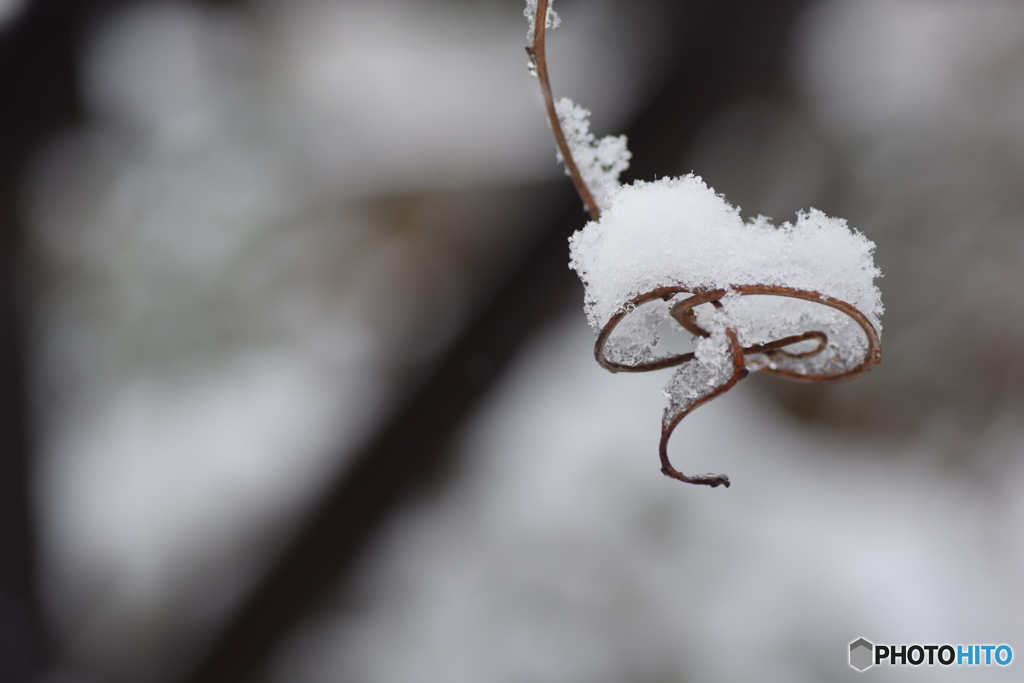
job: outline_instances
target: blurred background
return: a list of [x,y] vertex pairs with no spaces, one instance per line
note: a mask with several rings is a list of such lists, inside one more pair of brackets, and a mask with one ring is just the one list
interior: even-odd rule
[[[666,374],[610,375],[597,366],[565,240],[586,218],[556,160],[536,81],[527,71],[521,2],[502,0],[0,0],[0,681],[55,683],[563,682],[848,681],[860,675],[847,666],[848,644],[861,635],[876,643],[1010,643],[1024,657],[1024,135],[1024,5],[1013,0],[558,0],[563,27],[548,34],[553,89],[591,109],[597,135],[627,133],[634,158],[626,180],[696,172],[744,212],[784,221],[810,206],[844,217],[876,243],[884,299],[883,364],[851,384],[811,388],[756,375],[683,422],[671,452],[681,470],[730,474],[730,490],[691,488],[661,476],[656,453]],[[875,669],[877,680],[961,680],[963,669]],[[972,680],[1008,679],[1012,669],[972,670]]]

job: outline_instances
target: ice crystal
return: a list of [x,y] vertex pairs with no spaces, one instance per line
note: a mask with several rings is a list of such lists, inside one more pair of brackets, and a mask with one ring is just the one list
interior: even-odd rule
[[[626,136],[605,136],[598,141],[590,131],[590,111],[576,104],[568,98],[561,98],[555,104],[556,111],[572,155],[583,179],[601,208],[605,208],[611,195],[619,186],[619,175],[628,168],[631,154],[627,147]],[[560,151],[557,158],[564,163]]]
[[[527,0],[524,15],[528,22],[527,44],[532,43],[534,38],[534,30],[537,8],[537,0]],[[548,28],[556,28],[561,25],[561,20],[557,13],[552,9],[553,0],[549,0],[545,25]]]

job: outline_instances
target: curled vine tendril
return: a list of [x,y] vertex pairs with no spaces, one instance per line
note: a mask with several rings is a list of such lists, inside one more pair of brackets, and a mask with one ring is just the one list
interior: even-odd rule
[[[856,365],[831,372],[806,372],[797,367],[786,367],[786,360],[813,358],[825,351],[830,341],[824,331],[810,331],[769,342],[742,347],[736,328],[726,325],[725,333],[732,368],[729,378],[678,411],[667,410],[662,421],[659,451],[663,474],[683,482],[714,487],[731,485],[725,474],[686,475],[672,465],[667,452],[669,440],[682,419],[698,407],[725,393],[750,373],[748,367],[791,381],[815,384],[825,384],[849,380],[869,370],[881,361],[881,348],[878,332],[868,318],[856,307],[842,300],[813,291],[776,285],[736,284],[727,288],[707,289],[682,286],[662,286],[634,297],[606,322],[597,337],[594,353],[598,364],[612,372],[646,372],[684,365],[696,358],[693,352],[669,356],[650,361],[627,364],[611,360],[606,353],[608,342],[614,330],[627,315],[644,304],[658,300],[668,302],[680,295],[688,295],[670,307],[670,318],[696,337],[709,337],[711,333],[697,323],[695,309],[704,303],[722,309],[721,300],[728,294],[774,296],[798,299],[830,307],[846,315],[861,328],[867,341],[864,356]],[[525,49],[538,77],[549,123],[571,179],[592,221],[600,220],[601,211],[578,168],[556,112],[546,63],[545,38],[549,0],[538,0],[534,21],[533,42]],[[812,340],[818,342],[815,348],[798,352],[786,350],[790,346]],[[748,362],[748,356],[761,355],[768,360],[763,363]]]

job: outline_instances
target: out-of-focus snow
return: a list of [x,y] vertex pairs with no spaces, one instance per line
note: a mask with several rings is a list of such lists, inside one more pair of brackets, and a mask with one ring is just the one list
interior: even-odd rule
[[[1013,0],[958,0],[947,2],[924,0],[826,0],[813,5],[804,23],[799,64],[800,86],[811,93],[810,104],[823,115],[821,120],[840,140],[859,144],[892,127],[917,128],[921,133],[934,135],[933,120],[947,116],[960,117],[969,111],[992,104],[990,99],[965,97],[968,91],[982,90],[1012,73],[1019,57],[1024,21],[1024,6]],[[1005,94],[1019,103],[1019,94]],[[960,125],[970,125],[968,120],[960,119]]]
[[[1024,439],[1017,379],[1022,335],[1022,287],[1019,185],[1024,176],[1021,3],[1010,0],[830,0],[813,4],[806,31],[798,38],[799,84],[817,124],[832,136],[822,144],[826,157],[842,151],[844,199],[870,217],[887,273],[887,302],[901,324],[889,323],[886,365],[852,385],[890,414],[900,438],[880,436],[875,423],[852,434],[789,420],[763,401],[768,392],[733,392],[686,419],[671,452],[681,468],[730,473],[732,489],[700,490],[668,480],[657,473],[657,375],[607,375],[583,352],[592,338],[579,320],[540,341],[488,407],[463,446],[466,464],[462,482],[443,502],[414,507],[367,565],[362,582],[315,622],[278,663],[276,681],[316,683],[344,678],[366,681],[583,681],[662,680],[799,683],[864,680],[846,664],[848,643],[861,635],[879,643],[1021,643],[1024,569]],[[910,668],[869,672],[880,681],[960,679],[964,669]],[[977,680],[1005,680],[1015,668],[973,669]],[[768,159],[793,153],[783,147],[757,151]],[[732,147],[735,164],[749,159]]]
[[[778,420],[759,392],[735,392],[687,419],[671,452],[680,467],[731,474],[731,490],[698,491],[657,474],[658,376],[610,376],[593,363],[583,322],[541,341],[466,440],[468,471],[447,504],[417,508],[383,545],[340,627],[328,617],[287,659],[307,674],[280,669],[282,681],[390,680],[537,680],[861,680],[845,664],[845,645],[858,634],[880,641],[1020,642],[1023,508],[1017,353],[1024,338],[1024,297],[991,295],[1022,290],[1019,190],[1024,167],[1020,4],[1014,0],[836,0],[819,4],[799,47],[802,93],[830,140],[817,151],[837,166],[861,216],[855,221],[881,243],[890,321],[885,366],[848,388],[886,386],[865,392],[900,428],[903,444],[873,438],[845,444],[838,433]],[[321,446],[337,451],[371,421],[386,379],[380,352],[402,337],[401,311],[364,295],[392,291],[408,301],[449,275],[447,264],[369,222],[362,200],[467,184],[554,177],[537,83],[524,75],[519,6],[491,11],[478,3],[261,1],[238,12],[176,2],[138,3],[102,28],[83,68],[90,124],[40,157],[28,207],[45,289],[33,347],[43,367],[37,402],[45,460],[37,474],[49,597],[68,661],[108,671],[127,658],[169,653],[175,624],[194,630],[196,610],[214,618],[251,577],[271,527],[332,467]],[[593,106],[606,130],[635,102],[638,48],[602,39],[601,3],[579,2],[595,19],[574,18],[551,43],[559,90]],[[788,138],[762,154],[762,169],[807,159]],[[835,192],[828,165],[803,164],[811,185]],[[907,433],[907,415],[925,414],[924,431]],[[935,405],[960,396],[952,420]],[[898,672],[902,680],[940,675],[929,670]],[[729,156],[757,141],[735,135]],[[896,268],[894,240],[908,243]],[[167,673],[154,656],[152,678]]]
[[[38,475],[47,594],[54,622],[71,658],[133,678],[131,657],[158,667],[155,653],[219,615],[272,551],[276,534],[373,424],[379,408],[411,364],[436,349],[468,306],[465,262],[480,264],[532,230],[526,222],[509,238],[479,216],[530,214],[530,207],[511,207],[502,187],[556,177],[539,92],[522,70],[522,28],[505,7],[386,0],[370,3],[307,0],[247,3],[229,8],[184,2],[139,2],[104,16],[81,55],[86,124],[57,138],[37,157],[26,200],[39,281],[33,346],[38,364],[39,443],[44,454]],[[613,121],[632,108],[637,50],[600,8],[582,8],[577,27],[559,34],[559,74]],[[435,200],[446,193],[474,196],[472,206]],[[427,315],[431,325],[413,334],[412,322]]]
[[794,76],[816,130],[827,133],[830,152],[842,170],[832,176],[834,206],[879,243],[878,262],[886,274],[886,357],[873,390],[860,381],[824,397],[818,413],[839,417],[855,409],[874,427],[904,433],[936,422],[954,425],[943,447],[951,460],[974,459],[974,443],[989,427],[996,407],[1023,400],[1024,370],[1015,359],[1024,344],[1024,298],[1005,294],[1024,290],[1024,239],[1020,194],[1024,176],[1024,3],[1008,0],[827,0],[812,4],[794,45]]
[[0,30],[2,30],[7,23],[15,19],[24,8],[24,0],[0,0]]
[[[683,485],[659,474],[656,375],[608,375],[583,352],[591,335],[576,317],[538,340],[471,428],[462,445],[462,479],[442,500],[414,506],[379,547],[357,586],[340,597],[342,605],[359,605],[344,619],[327,610],[277,663],[276,682],[303,683],[442,680],[452,683],[487,681],[615,682],[627,680],[768,681],[791,683],[860,680],[846,662],[848,643],[861,635],[880,643],[1021,642],[1024,558],[1016,541],[1024,532],[1024,508],[1019,495],[1024,468],[1014,470],[995,486],[982,486],[966,472],[934,469],[924,447],[872,440],[842,441],[833,433],[790,422],[756,401],[757,392],[734,392],[685,420],[672,455],[683,468],[729,472],[733,488],[712,490]],[[987,450],[1024,449],[1024,427],[1010,419],[999,436],[981,447]],[[880,681],[933,680],[947,671],[910,668],[871,671]],[[972,670],[979,680],[1002,680],[1009,671]]]

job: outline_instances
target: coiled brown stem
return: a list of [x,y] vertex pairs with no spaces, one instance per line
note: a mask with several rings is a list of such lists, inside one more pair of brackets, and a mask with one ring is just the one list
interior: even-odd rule
[[[820,384],[849,380],[865,372],[881,361],[881,347],[878,333],[868,318],[852,304],[818,292],[776,285],[746,284],[714,289],[691,288],[684,286],[661,286],[631,299],[604,324],[595,343],[595,356],[598,363],[610,372],[644,372],[679,366],[694,360],[694,353],[685,353],[633,364],[619,363],[608,358],[606,352],[608,342],[617,325],[637,307],[659,299],[668,302],[680,293],[691,295],[670,307],[671,317],[694,336],[706,337],[710,334],[697,323],[695,308],[705,303],[722,308],[720,301],[726,294],[779,296],[804,300],[834,308],[850,318],[864,331],[867,342],[864,358],[855,365],[836,372],[805,372],[771,363],[757,368],[763,372],[792,381]],[[770,361],[813,358],[829,347],[826,332],[813,330],[765,343],[741,347],[736,330],[727,326],[726,333],[733,370],[728,380],[676,413],[664,415],[659,449],[663,474],[681,481],[713,487],[730,485],[726,475],[686,475],[672,466],[667,453],[669,438],[683,418],[698,407],[723,394],[748,374],[746,357],[755,354],[767,356]],[[601,212],[574,159],[556,111],[546,62],[545,39],[549,0],[538,0],[534,19],[533,42],[525,49],[539,79],[548,120],[568,173],[591,218],[596,221],[600,219]],[[787,347],[810,340],[817,340],[816,348],[800,352],[787,351]]]
[[[806,373],[770,365],[759,370],[792,381],[821,384],[845,381],[862,374],[881,361],[881,348],[878,333],[865,315],[850,303],[810,290],[804,290],[776,285],[735,285],[727,288],[707,289],[672,286],[660,287],[633,298],[606,322],[595,343],[595,358],[600,365],[611,372],[644,372],[678,366],[694,360],[694,353],[679,354],[635,364],[619,363],[608,358],[606,352],[608,343],[614,330],[626,316],[644,304],[657,300],[669,301],[678,294],[690,294],[686,298],[671,306],[670,313],[673,319],[695,336],[706,337],[711,334],[696,322],[695,307],[709,303],[720,308],[720,300],[730,292],[740,295],[768,295],[799,299],[831,307],[850,317],[864,332],[868,344],[864,356],[855,366],[833,373]],[[765,343],[741,347],[735,329],[726,328],[734,370],[728,380],[678,413],[665,416],[659,449],[663,474],[685,482],[710,486],[729,485],[729,479],[724,475],[686,476],[672,466],[667,454],[668,442],[673,432],[683,418],[698,407],[723,394],[747,375],[745,356],[756,354],[772,357],[778,355],[796,359],[810,358],[824,351],[828,344],[826,332],[810,331]],[[817,348],[798,353],[786,351],[786,347],[808,340],[818,340]]]

